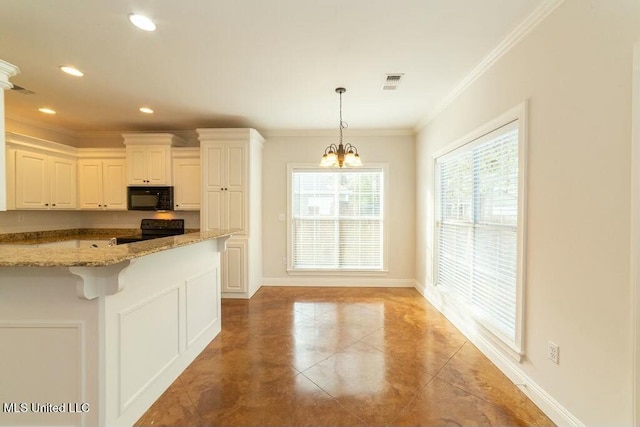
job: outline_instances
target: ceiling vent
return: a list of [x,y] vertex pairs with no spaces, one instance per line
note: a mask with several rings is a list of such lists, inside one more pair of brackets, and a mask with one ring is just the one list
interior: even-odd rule
[[386,74],[386,77],[384,82],[382,86],[382,90],[396,90],[398,87],[402,78],[404,75],[404,73],[395,73],[393,74]]
[[22,87],[15,84],[14,83],[11,89],[25,95],[30,95],[36,93],[32,91]]

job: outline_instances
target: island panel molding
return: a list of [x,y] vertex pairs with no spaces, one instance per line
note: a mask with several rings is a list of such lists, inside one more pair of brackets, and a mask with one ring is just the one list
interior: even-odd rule
[[[132,426],[221,330],[221,302],[220,253],[234,230],[214,230],[103,248],[30,248],[0,247],[0,312],[2,316],[0,334],[3,344],[0,367],[2,382],[0,397],[7,402],[85,402],[91,411],[53,419],[54,413],[48,412],[45,419],[36,414],[3,413],[2,423],[21,425]],[[71,325],[79,331],[39,328],[28,329],[29,325]],[[37,377],[25,383],[25,372],[35,372]],[[20,369],[5,369],[19,363]]]
[[[0,391],[0,400],[5,403],[10,402],[16,403],[23,402],[35,403],[54,402],[61,403],[56,398],[60,393],[75,397],[69,402],[83,402],[87,401],[86,390],[87,379],[84,352],[86,345],[86,334],[83,322],[0,322],[0,339],[3,343],[14,342],[18,334],[28,347],[30,354],[38,354],[44,352],[55,353],[58,357],[25,369],[25,359],[10,351],[5,353],[0,364],[0,375],[3,379],[12,377],[19,373],[21,377],[21,383],[15,388]],[[59,420],[71,424],[84,424],[86,416],[84,412],[64,414]],[[28,396],[31,392],[30,387],[36,387],[42,398],[37,400],[24,400],[19,396]],[[47,423],[48,414],[42,413],[30,417],[43,425]],[[50,378],[54,380],[54,384],[42,384],[42,378]],[[51,377],[51,372],[58,372],[55,378]]]

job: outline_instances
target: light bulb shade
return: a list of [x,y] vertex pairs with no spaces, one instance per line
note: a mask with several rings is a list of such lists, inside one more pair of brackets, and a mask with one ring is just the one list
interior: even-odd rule
[[332,151],[329,152],[324,154],[322,157],[320,164],[321,167],[331,167],[335,165],[337,160],[337,158],[336,154]]
[[352,152],[354,151],[349,151],[345,156],[344,163],[348,166],[353,166],[355,161],[355,154]]
[[354,167],[358,167],[362,166],[362,162],[360,158],[359,154],[355,153],[353,156],[353,160],[351,162],[350,166]]

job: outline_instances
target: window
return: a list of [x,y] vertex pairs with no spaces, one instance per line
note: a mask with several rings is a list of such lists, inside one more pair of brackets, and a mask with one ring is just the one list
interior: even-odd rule
[[481,324],[517,352],[521,350],[521,250],[522,246],[521,193],[523,178],[520,168],[521,162],[520,120],[513,120],[441,156],[436,159],[436,254],[435,259],[436,285],[462,303]]
[[384,177],[383,168],[367,168],[331,170],[314,168],[290,167],[290,218],[289,261],[291,270],[383,271],[384,267],[384,222],[383,195]]

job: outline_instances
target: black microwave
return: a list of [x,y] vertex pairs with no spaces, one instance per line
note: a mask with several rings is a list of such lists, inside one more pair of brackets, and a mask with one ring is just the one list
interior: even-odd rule
[[129,210],[143,210],[147,211],[160,210],[174,210],[173,186],[152,187],[148,186],[143,187],[131,186],[128,189],[127,205]]

